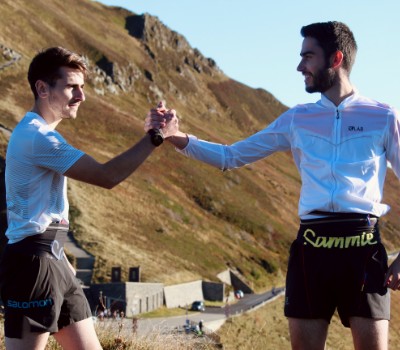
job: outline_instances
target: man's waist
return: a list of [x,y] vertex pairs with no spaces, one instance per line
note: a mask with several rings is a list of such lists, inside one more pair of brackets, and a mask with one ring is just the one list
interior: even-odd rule
[[68,227],[68,221],[64,219],[57,220],[53,219],[33,220],[35,219],[28,220],[24,220],[16,218],[15,214],[11,214],[8,211],[8,226],[5,234],[11,244],[19,242],[22,240],[31,236],[40,234],[56,225],[60,224],[64,226]]
[[354,247],[361,247],[378,244],[380,241],[380,237],[378,225],[378,218],[368,214],[361,214],[348,213],[344,214],[332,215],[309,220],[301,220],[297,238],[302,241],[304,245],[308,245],[317,248],[338,248],[340,249]]
[[332,198],[332,192],[313,188],[308,194],[303,187],[299,203],[299,215],[301,219],[305,219],[309,218],[309,213],[315,210],[319,210],[328,212],[332,211],[338,213],[354,212],[366,214],[372,214],[378,217],[381,217],[388,213],[390,206],[375,199],[360,195],[354,192],[350,189],[343,188],[339,190],[335,190],[335,194]]
[[16,243],[7,244],[6,249],[8,253],[24,254],[53,257],[59,260],[63,258],[64,254],[64,244],[67,238],[69,226],[65,224],[53,223],[42,233],[29,236]]

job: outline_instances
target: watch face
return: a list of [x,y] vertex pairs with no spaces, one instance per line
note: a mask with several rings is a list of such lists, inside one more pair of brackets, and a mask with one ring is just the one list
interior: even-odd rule
[[152,138],[152,141],[155,146],[158,146],[162,144],[163,142],[163,137],[161,135],[157,134],[158,135],[154,135]]
[[164,140],[164,138],[162,132],[159,130],[152,129],[148,131],[151,137],[151,142],[154,144],[152,145],[158,146],[162,144]]

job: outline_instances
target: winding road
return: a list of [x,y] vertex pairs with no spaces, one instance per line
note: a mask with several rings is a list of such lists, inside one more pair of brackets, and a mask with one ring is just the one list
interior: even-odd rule
[[[202,320],[206,330],[214,332],[222,326],[228,317],[232,317],[237,316],[245,312],[252,311],[270,302],[283,295],[285,290],[283,287],[279,287],[261,294],[245,294],[243,298],[234,303],[224,307],[206,307],[206,311],[199,313],[192,313],[186,316],[182,316],[161,318],[155,318],[139,319],[138,324],[138,335],[145,335],[154,332],[160,333],[170,332],[177,329],[183,329],[184,325],[189,321],[192,324],[198,324]],[[130,324],[133,320],[127,320]]]

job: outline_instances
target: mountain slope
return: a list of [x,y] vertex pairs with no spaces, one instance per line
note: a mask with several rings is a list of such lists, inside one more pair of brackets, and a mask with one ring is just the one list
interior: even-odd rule
[[[150,15],[137,15],[121,8],[108,7],[89,0],[3,0],[0,4],[0,41],[4,53],[0,64],[15,61],[0,70],[0,125],[11,130],[33,103],[26,77],[27,67],[34,54],[43,47],[58,45],[83,53],[88,59],[92,72],[86,87],[87,98],[75,121],[64,121],[58,129],[71,143],[101,161],[106,161],[124,150],[142,137],[144,115],[161,99],[178,112],[183,130],[208,140],[231,143],[263,128],[287,108],[265,90],[251,88],[226,76],[214,60],[204,57],[199,50],[191,47],[184,37],[165,26],[159,19]],[[296,233],[298,219],[296,215],[300,180],[289,153],[281,153],[241,169],[224,172],[182,157],[168,145],[162,145],[127,181],[110,191],[69,180],[72,225],[77,241],[96,257],[94,281],[110,281],[111,266],[121,266],[124,280],[130,267],[140,265],[142,281],[172,283],[185,282],[199,278],[215,280],[217,274],[228,266],[241,272],[257,291],[283,282],[289,246]],[[385,238],[391,250],[398,247],[399,207],[396,201],[397,181],[389,174],[386,199],[393,205],[393,213],[383,222]],[[5,156],[6,139],[0,132],[0,156]]]

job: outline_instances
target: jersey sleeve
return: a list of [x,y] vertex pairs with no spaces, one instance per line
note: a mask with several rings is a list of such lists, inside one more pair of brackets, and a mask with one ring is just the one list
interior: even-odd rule
[[185,149],[178,151],[188,157],[199,160],[222,170],[227,170],[240,167],[255,162],[268,156],[277,151],[282,151],[289,150],[291,146],[289,136],[291,128],[292,112],[286,112],[278,118],[266,128],[251,136],[245,139],[232,144],[233,145],[226,145],[200,140],[191,135],[189,137],[189,142]]
[[79,159],[85,154],[83,151],[79,150],[72,146],[56,131],[49,131],[45,133],[38,133],[35,138],[32,147],[33,147],[31,157],[33,157],[33,162],[38,166],[44,167],[59,173],[63,174]]

